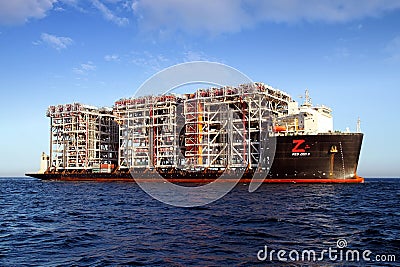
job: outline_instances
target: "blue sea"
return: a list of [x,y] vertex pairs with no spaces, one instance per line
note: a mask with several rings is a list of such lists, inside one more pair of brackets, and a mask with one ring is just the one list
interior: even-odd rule
[[264,184],[254,193],[248,193],[248,185],[240,184],[226,196],[206,206],[194,208],[181,208],[169,206],[151,198],[135,183],[57,182],[48,182],[27,178],[0,178],[0,266],[396,266],[400,266],[400,179],[366,179],[366,184],[337,184],[333,185],[313,184]]

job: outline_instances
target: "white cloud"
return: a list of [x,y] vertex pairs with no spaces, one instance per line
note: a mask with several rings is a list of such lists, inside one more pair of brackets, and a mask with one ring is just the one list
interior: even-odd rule
[[111,61],[115,61],[113,62],[120,61],[120,57],[118,55],[114,54],[110,55],[108,55],[104,56],[104,58],[105,60],[110,62]]
[[385,48],[385,50],[389,55],[389,56],[388,60],[397,62],[398,60],[400,63],[400,36],[397,36],[390,41]]
[[336,58],[341,58],[339,59],[347,58],[351,55],[349,49],[346,47],[339,47],[335,49],[335,54],[334,54]]
[[0,0],[0,24],[17,24],[25,22],[31,18],[35,18],[39,19],[46,16],[46,12],[52,9],[57,0]]
[[223,0],[213,1],[193,0],[189,1],[181,0],[174,0],[156,1],[151,0],[147,1],[137,1],[132,4],[132,8],[139,21],[140,25],[146,30],[164,30],[168,31],[179,30],[183,30],[187,32],[207,32],[216,33],[228,31],[234,31],[239,30],[242,25],[248,24],[246,15],[241,8],[240,1],[236,0]]
[[102,13],[105,19],[110,21],[118,25],[119,26],[124,26],[128,24],[129,24],[129,20],[127,18],[121,17],[116,16],[112,11],[101,2],[98,0],[92,0],[93,5]]
[[[83,13],[86,13],[86,1],[78,0],[0,0],[0,24],[22,24],[33,18],[38,19],[43,19],[51,11],[61,12],[66,10],[67,7],[73,7]],[[118,10],[121,6],[126,11],[131,11],[131,6],[128,1],[116,0],[91,0],[91,2],[96,9],[102,14],[105,19],[121,26],[127,25],[129,22],[128,18],[116,16],[113,11],[104,4],[105,3]]]
[[[41,41],[58,50],[65,49],[70,45],[73,44],[73,40],[71,38],[67,37],[61,37],[45,33],[42,33],[41,36]],[[39,44],[38,42],[34,42],[35,45]]]
[[164,55],[160,54],[155,55],[147,51],[141,52],[137,52],[135,51],[131,53],[132,57],[131,62],[137,66],[151,69],[153,71],[158,71],[166,67],[171,64],[171,60],[165,57]]
[[[205,61],[224,62],[221,60],[213,57],[199,50],[189,50],[183,47],[183,51],[178,53],[174,55],[170,54],[166,56],[162,54],[155,54],[151,52],[147,51],[135,51],[131,52],[128,58],[129,62],[134,64],[139,67],[152,71],[159,71],[167,67],[184,62],[199,61]],[[124,60],[124,58],[121,59]]]
[[92,71],[96,69],[96,66],[90,61],[89,61],[86,63],[81,64],[81,68],[85,71]]
[[185,0],[136,0],[131,6],[134,13],[137,17],[140,24],[144,30],[169,31],[182,31],[190,33],[208,33],[215,34],[240,31],[241,29],[250,27],[256,24],[266,22],[279,22],[291,23],[299,21],[318,21],[331,23],[346,22],[365,17],[371,17],[378,16],[385,12],[400,8],[400,1],[396,0],[365,0],[361,2],[358,0],[342,0],[330,1],[310,0],[306,1],[302,0],[282,0],[278,1],[256,0],[221,0],[215,1],[193,0],[189,1]]
[[56,7],[55,6],[54,11],[60,12],[64,12],[66,10],[64,8],[60,7]]
[[97,70],[96,69],[96,67],[93,62],[89,61],[87,63],[83,63],[78,67],[73,68],[73,72],[80,75],[86,75],[91,71]]
[[332,53],[332,54],[324,56],[324,59],[328,61],[344,60],[352,56],[349,49],[347,47],[339,46],[340,47],[336,47]]
[[198,51],[188,50],[183,53],[184,55],[183,60],[184,62],[197,61],[219,61],[209,56],[202,51]]

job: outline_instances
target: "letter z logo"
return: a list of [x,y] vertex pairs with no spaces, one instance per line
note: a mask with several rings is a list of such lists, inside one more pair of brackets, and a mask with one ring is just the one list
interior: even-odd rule
[[294,146],[292,150],[292,153],[302,153],[307,151],[303,148],[301,148],[299,147],[305,143],[305,140],[293,140],[293,144]]

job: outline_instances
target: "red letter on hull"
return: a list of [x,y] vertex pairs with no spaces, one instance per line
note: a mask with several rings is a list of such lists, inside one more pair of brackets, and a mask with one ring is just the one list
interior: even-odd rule
[[306,142],[304,141],[306,140],[293,140],[294,148],[292,149],[292,153],[302,153],[307,151],[304,149],[300,149],[299,147]]

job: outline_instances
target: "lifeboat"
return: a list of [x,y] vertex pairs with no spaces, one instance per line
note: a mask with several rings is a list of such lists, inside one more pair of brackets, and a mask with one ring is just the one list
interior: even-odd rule
[[274,128],[274,132],[285,132],[286,131],[286,127],[284,126],[275,126]]

